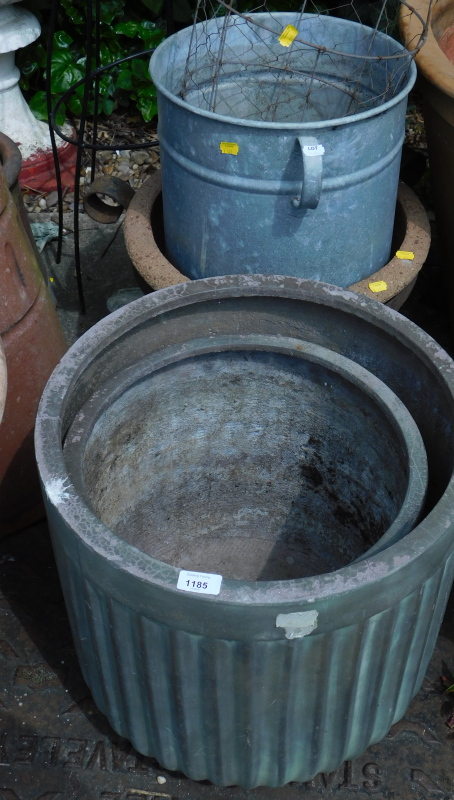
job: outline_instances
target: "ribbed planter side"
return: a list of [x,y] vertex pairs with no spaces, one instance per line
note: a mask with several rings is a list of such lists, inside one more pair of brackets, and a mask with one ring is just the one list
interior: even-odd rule
[[[119,602],[81,573],[79,565],[66,556],[59,540],[55,540],[62,583],[85,680],[91,687],[95,701],[116,731],[132,742],[138,751],[154,757],[167,769],[180,770],[194,780],[208,779],[217,785],[280,786],[291,781],[308,781],[317,773],[334,771],[342,761],[359,756],[370,744],[381,740],[394,722],[401,718],[414,694],[418,691],[432,653],[452,581],[454,561],[452,556],[414,592],[380,613],[353,625],[294,641],[231,641],[193,634],[165,626]],[[343,690],[347,676],[349,689]]]
[[[251,787],[309,780],[317,773],[334,771],[344,759],[354,758],[383,736],[402,715],[422,681],[440,625],[454,571],[454,364],[438,344],[407,320],[382,305],[332,286],[278,276],[236,276],[178,285],[147,296],[107,317],[76,343],[58,367],[43,395],[36,430],[36,450],[58,566],[84,676],[100,709],[106,713],[114,729],[167,768],[181,770],[194,779]],[[331,573],[281,581],[223,581],[219,595],[199,595],[177,589],[179,570],[131,546],[101,523],[70,479],[61,443],[85,402],[123,370],[170,348],[182,349],[208,331],[214,339],[239,331],[247,334],[293,335],[339,352],[369,369],[398,394],[418,424],[429,458],[430,492],[422,521],[401,540],[377,554]],[[301,639],[288,639],[277,620],[278,614],[317,614],[317,627]]]

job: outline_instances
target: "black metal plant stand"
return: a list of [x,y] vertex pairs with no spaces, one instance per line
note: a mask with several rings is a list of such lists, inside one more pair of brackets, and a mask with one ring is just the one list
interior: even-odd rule
[[[155,48],[147,49],[115,61],[106,66],[100,67],[100,0],[86,0],[87,15],[86,26],[86,59],[85,76],[62,95],[52,108],[51,89],[51,66],[53,41],[56,29],[59,0],[52,0],[48,46],[47,51],[46,90],[48,115],[58,194],[58,221],[59,231],[57,251],[57,263],[61,261],[63,226],[63,195],[56,138],[56,134],[65,141],[77,147],[76,170],[74,192],[74,248],[75,264],[80,310],[82,314],[86,311],[80,260],[79,233],[79,211],[80,189],[79,182],[83,151],[88,149],[92,153],[90,183],[94,181],[96,158],[96,152],[101,151],[132,150],[149,148],[159,145],[159,140],[155,140],[133,144],[124,143],[109,145],[98,142],[99,83],[102,73],[123,62],[146,55],[150,55]],[[56,122],[56,114],[62,103],[65,103],[73,92],[83,84],[83,95],[79,129],[75,139],[65,135]],[[166,31],[168,36],[174,31],[173,0],[165,0]],[[94,97],[93,119],[91,141],[86,141],[86,123],[89,98],[92,93]],[[95,69],[90,69],[94,58]]]

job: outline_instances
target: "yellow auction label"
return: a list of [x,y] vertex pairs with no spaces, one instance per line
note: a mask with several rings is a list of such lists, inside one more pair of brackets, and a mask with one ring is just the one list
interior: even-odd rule
[[227,154],[237,155],[239,151],[239,146],[237,143],[229,142],[220,142],[220,149],[222,153]]
[[281,45],[285,47],[289,47],[294,40],[298,34],[298,30],[295,26],[291,25],[287,25],[283,30],[278,40]]
[[371,291],[376,293],[379,292],[387,290],[388,287],[386,282],[384,281],[378,281],[374,282],[370,282],[368,285]]
[[399,250],[396,253],[396,257],[403,260],[413,260],[415,256],[413,252],[409,251],[405,251]]

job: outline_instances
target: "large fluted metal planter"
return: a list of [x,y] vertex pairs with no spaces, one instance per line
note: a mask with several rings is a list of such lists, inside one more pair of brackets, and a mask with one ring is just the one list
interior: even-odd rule
[[[36,450],[56,556],[83,673],[97,703],[117,731],[169,769],[179,769],[193,779],[250,787],[308,780],[319,772],[330,772],[381,739],[404,712],[421,683],[434,646],[453,576],[454,518],[454,382],[452,361],[432,339],[399,315],[373,301],[330,286],[281,277],[234,276],[177,285],[145,297],[100,322],[75,345],[55,371],[43,395],[36,430]],[[193,369],[194,347],[206,349],[206,365],[229,398],[236,379],[240,386],[254,366],[252,340],[273,341],[277,352],[290,336],[295,357],[311,342],[351,359],[387,384],[400,398],[417,422],[429,456],[429,493],[423,520],[402,539],[333,572],[272,580],[222,580],[219,594],[210,582],[207,595],[186,591],[178,567],[151,557],[140,542],[131,543],[131,508],[120,508],[129,491],[134,496],[137,475],[121,468],[134,447],[130,429],[115,425],[115,413],[127,406],[129,393],[120,387],[127,372],[146,397],[147,376],[154,368],[161,386],[182,360],[184,369]],[[157,431],[162,425],[162,436],[142,442],[144,458],[160,480],[163,460],[172,463],[179,502],[175,509],[155,507],[147,520],[151,531],[158,516],[164,531],[167,511],[182,519],[193,500],[188,456],[180,456],[178,435],[186,429],[165,417],[165,403],[151,402]],[[331,433],[326,425],[316,437],[317,421],[293,415],[301,462],[301,485],[311,480],[314,491],[330,488],[329,477],[313,461],[308,471],[304,457],[324,454],[320,438]],[[206,494],[199,499],[200,527],[209,526],[210,492],[218,525],[222,524],[214,501],[222,502],[221,484],[230,478],[220,462],[210,473],[210,464],[205,464]],[[201,427],[209,417],[210,396],[193,406],[178,380],[173,391],[187,407],[188,419],[199,418],[188,439],[197,453]],[[244,355],[241,374],[218,376],[211,353],[230,341]],[[246,524],[266,529],[266,516],[257,515],[257,488],[251,471],[250,499],[236,519],[234,535]],[[246,468],[250,442],[262,436],[262,405],[249,430],[242,431]],[[263,375],[270,374],[268,393],[272,398],[284,379],[267,353]],[[82,452],[86,436],[92,450],[85,473],[75,470],[72,453]],[[100,419],[111,409],[115,440],[103,441]],[[229,434],[234,437],[236,415],[226,426],[223,442],[227,471],[230,467]],[[102,512],[109,472],[116,475],[121,497],[111,495]],[[118,514],[116,534],[94,512]],[[264,508],[270,464],[267,452],[262,463]],[[238,419],[250,395],[239,391]],[[98,487],[90,500],[84,480]],[[288,453],[282,447],[278,461],[285,464]],[[290,569],[294,551],[282,557]],[[345,469],[340,457],[334,468]],[[110,456],[114,444],[119,460]]]

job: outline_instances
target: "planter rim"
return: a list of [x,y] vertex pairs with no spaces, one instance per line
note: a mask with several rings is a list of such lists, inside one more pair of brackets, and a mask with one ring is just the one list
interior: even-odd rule
[[[416,80],[417,70],[413,60],[409,64],[409,74],[405,86],[392,98],[383,104],[372,109],[349,116],[324,120],[316,122],[266,122],[259,120],[249,120],[218,114],[198,108],[189,104],[182,98],[167,89],[157,75],[155,68],[164,49],[172,46],[172,42],[187,37],[187,29],[183,29],[162,42],[156,49],[150,58],[149,69],[151,77],[158,91],[178,106],[199,116],[205,117],[214,121],[218,124],[221,122],[233,126],[277,131],[319,130],[329,127],[338,127],[345,125],[354,124],[366,119],[377,116],[400,102],[408,95]],[[273,15],[273,19],[283,19],[287,24],[291,24],[300,14],[296,12],[279,12]],[[360,25],[354,21],[339,18],[327,17],[331,20],[336,19],[334,24],[342,26]],[[379,32],[379,37],[395,42],[396,51],[405,51],[405,47],[385,34]],[[269,13],[256,13],[254,17],[269,17]],[[305,18],[318,17],[314,14],[304,14]],[[361,24],[362,29],[366,28],[372,32],[370,27]],[[206,25],[204,21],[197,25]],[[409,59],[412,55],[407,50]]]
[[[427,32],[427,39],[415,57],[417,65],[426,80],[450,97],[454,98],[454,66],[441,49],[433,32],[430,17]],[[421,35],[422,31],[421,23],[414,13],[409,15],[407,6],[401,5],[399,13],[399,26],[402,39],[407,43]],[[429,10],[429,0],[414,0],[412,4],[414,8],[424,19],[427,15]],[[432,5],[431,16],[434,11]]]
[[[127,209],[124,221],[124,235],[126,247],[135,269],[147,284],[155,290],[191,280],[173,265],[159,248],[155,239],[151,219],[152,209],[162,190],[162,183],[160,171],[155,171],[135,193]],[[396,291],[394,282],[396,276],[402,268],[402,260],[393,255],[385,265],[362,281],[347,287],[351,291],[370,297],[382,303],[389,303],[415,280],[427,257],[431,240],[430,224],[423,206],[417,196],[404,182],[399,181],[397,202],[405,216],[406,224],[404,239],[399,245],[399,250],[414,252],[414,260],[405,262],[405,268],[408,274],[408,282]],[[375,295],[369,287],[369,282],[385,281],[389,288]]]
[[[103,524],[83,501],[69,480],[62,449],[62,413],[76,381],[88,365],[114,341],[121,339],[134,326],[179,307],[230,297],[279,297],[320,304],[325,297],[330,306],[351,313],[380,328],[391,327],[399,341],[415,348],[426,365],[438,374],[454,404],[454,363],[442,347],[427,334],[393,310],[373,300],[328,284],[283,276],[233,275],[194,281],[165,288],[137,300],[113,313],[96,324],[74,344],[53,372],[42,395],[35,428],[36,455],[46,498],[89,549],[131,575],[145,581],[154,583],[178,595],[188,595],[176,589],[180,569],[155,559],[127,543]],[[221,596],[192,595],[190,600],[200,602],[221,602],[227,605],[241,606],[247,597],[249,605],[277,606],[340,597],[356,589],[379,582],[423,557],[443,540],[447,549],[452,542],[451,518],[454,506],[454,474],[443,495],[428,515],[405,537],[382,552],[336,571],[311,577],[281,581],[245,581],[223,580]]]

